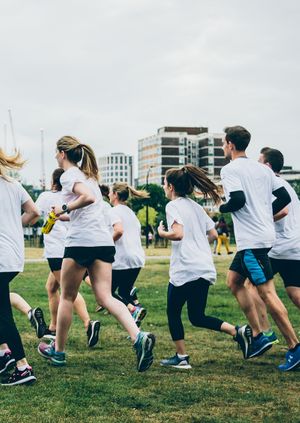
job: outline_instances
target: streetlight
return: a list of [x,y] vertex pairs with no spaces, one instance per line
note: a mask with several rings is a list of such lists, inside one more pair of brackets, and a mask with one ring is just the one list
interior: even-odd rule
[[[147,198],[146,201],[146,228],[145,232],[146,238],[146,247],[148,250],[149,244],[149,198]],[[149,176],[152,166],[150,166],[147,172],[146,177],[146,191],[148,191],[148,184]]]

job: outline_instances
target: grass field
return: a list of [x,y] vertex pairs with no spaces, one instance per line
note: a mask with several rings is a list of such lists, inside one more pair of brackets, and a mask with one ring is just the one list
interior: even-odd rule
[[[1,401],[0,422],[41,422],[45,423],[60,422],[204,422],[279,422],[300,423],[300,403],[299,399],[300,371],[281,374],[276,367],[283,359],[286,349],[281,335],[279,345],[275,346],[261,358],[245,361],[232,340],[226,335],[191,327],[184,312],[187,345],[193,368],[189,371],[161,368],[158,360],[174,353],[168,330],[165,312],[168,274],[168,263],[162,259],[148,264],[139,277],[139,297],[149,311],[144,323],[144,329],[152,331],[157,336],[157,346],[155,350],[155,362],[147,373],[137,373],[135,356],[123,330],[111,316],[101,316],[102,329],[100,346],[88,351],[86,345],[86,337],[81,323],[76,315],[69,336],[67,351],[68,365],[62,369],[53,368],[37,354],[38,341],[26,318],[15,311],[15,317],[23,339],[29,361],[34,368],[38,381],[35,385],[27,387],[1,388]],[[40,305],[44,310],[48,321],[49,316],[44,285],[48,271],[46,263],[26,264],[24,273],[18,276],[11,286],[12,290],[22,295],[34,306]],[[211,288],[207,312],[234,323],[243,323],[244,319],[234,299],[225,287],[225,275],[229,262],[227,258],[217,258],[218,284]],[[299,334],[300,328],[300,313],[288,300],[280,281],[276,280],[278,290],[289,310],[291,318]],[[94,311],[95,305],[92,293],[87,286],[82,286],[81,290],[85,297],[93,319],[98,317]]]

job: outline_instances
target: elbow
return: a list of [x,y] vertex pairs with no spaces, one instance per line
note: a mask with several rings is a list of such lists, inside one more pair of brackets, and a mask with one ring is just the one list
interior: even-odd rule
[[91,195],[87,195],[86,197],[85,195],[84,201],[84,205],[87,206],[92,204],[95,203],[96,199],[95,196]]

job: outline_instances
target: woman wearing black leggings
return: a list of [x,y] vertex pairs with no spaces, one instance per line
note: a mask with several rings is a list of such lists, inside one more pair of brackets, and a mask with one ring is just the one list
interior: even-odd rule
[[[16,385],[30,383],[34,382],[36,379],[31,368],[26,360],[22,342],[14,321],[11,307],[9,291],[9,284],[19,272],[23,272],[24,260],[24,245],[22,224],[27,225],[37,218],[39,214],[32,200],[29,195],[20,184],[5,174],[6,169],[20,169],[24,163],[21,159],[19,153],[13,156],[7,156],[0,148],[0,225],[1,229],[0,234],[0,255],[1,259],[0,266],[0,374],[5,374],[15,363],[16,367],[14,372],[0,384],[5,385]],[[21,217],[21,209],[23,209],[24,213]]]
[[168,291],[167,313],[170,332],[176,347],[176,352],[175,356],[162,360],[161,365],[190,370],[189,357],[186,352],[181,314],[183,306],[186,302],[190,322],[195,326],[224,332],[232,336],[240,344],[245,357],[251,341],[251,330],[250,326],[236,327],[215,317],[206,316],[205,311],[209,286],[215,283],[216,274],[209,242],[217,238],[217,233],[215,229],[215,224],[208,216],[201,206],[188,197],[196,189],[202,192],[205,197],[210,196],[216,203],[220,200],[217,187],[205,174],[201,169],[191,165],[187,165],[180,169],[169,169],[165,174],[164,190],[167,197],[171,201],[165,206],[169,231],[165,230],[161,221],[158,232],[161,237],[172,241],[172,253],[170,265],[170,280]]

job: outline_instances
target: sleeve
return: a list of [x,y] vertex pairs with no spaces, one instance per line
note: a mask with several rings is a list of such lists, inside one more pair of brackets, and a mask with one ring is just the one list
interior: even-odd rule
[[20,183],[19,185],[19,189],[21,204],[22,205],[30,199],[31,199],[30,195],[28,193]]
[[115,225],[117,223],[122,223],[121,217],[118,214],[114,209],[115,208],[111,208],[108,212],[108,215],[111,226]]
[[44,196],[42,192],[37,199],[35,203],[35,204],[39,211],[42,215],[43,216],[44,216],[48,213],[47,212],[45,209],[45,205]]
[[205,212],[206,218],[206,232],[210,231],[210,230],[215,228],[215,223]]
[[168,203],[166,207],[166,215],[167,219],[168,229],[171,230],[172,226],[175,222],[179,224],[184,225],[183,220],[175,204],[171,202]]
[[284,183],[283,183],[281,178],[275,175],[275,174],[271,169],[272,186],[272,192],[273,192],[282,187],[284,187]]
[[78,169],[76,167],[75,171],[69,172],[67,171],[61,175],[60,180],[60,182],[65,192],[73,193],[73,189],[75,184],[80,182],[85,183],[86,180],[83,173]]

